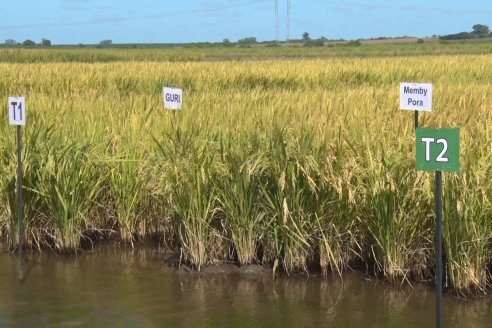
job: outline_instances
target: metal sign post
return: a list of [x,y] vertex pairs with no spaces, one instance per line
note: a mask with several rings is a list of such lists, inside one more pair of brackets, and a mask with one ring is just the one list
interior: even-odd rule
[[22,132],[21,128],[25,123],[25,101],[24,97],[8,97],[9,125],[16,125],[17,131],[17,205],[18,227],[18,251],[19,275],[18,277],[21,282],[24,278],[23,261],[24,233],[23,206],[22,190],[23,182],[22,157]]
[[18,225],[19,227],[18,232],[19,244],[18,248],[19,262],[19,279],[21,282],[24,278],[23,261],[23,255],[22,255],[24,244],[24,231],[23,208],[23,198],[22,191],[23,181],[22,158],[22,154],[21,137],[22,139],[21,127],[19,124],[17,127],[17,184],[17,189],[18,207],[17,211],[18,219]]
[[442,251],[442,171],[435,171],[435,211],[436,215],[435,242],[436,264],[436,328],[442,328],[442,300],[443,294],[442,290],[443,274]]
[[426,171],[435,171],[435,211],[436,217],[435,242],[436,264],[436,328],[442,328],[442,290],[443,274],[442,251],[442,171],[453,172],[460,172],[459,160],[460,156],[459,138],[460,128],[443,128],[439,129],[429,128],[418,128],[416,131],[416,166],[417,170]]

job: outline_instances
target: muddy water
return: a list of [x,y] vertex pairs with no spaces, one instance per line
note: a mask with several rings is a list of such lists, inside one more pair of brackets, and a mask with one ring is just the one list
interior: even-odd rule
[[[274,279],[270,276],[213,275],[203,276],[177,274],[175,270],[163,264],[163,253],[156,249],[141,249],[132,251],[113,245],[100,247],[93,252],[80,253],[76,256],[66,257],[49,254],[28,254],[26,282],[20,284],[17,279],[17,259],[4,251],[0,252],[0,327],[244,327],[388,327],[411,328],[434,327],[434,294],[430,288],[423,286],[396,288],[377,281],[371,281],[358,274],[347,274],[341,282],[338,278],[301,277],[279,278]],[[472,301],[461,301],[447,296],[444,303],[445,327],[492,327],[492,297],[479,298]]]

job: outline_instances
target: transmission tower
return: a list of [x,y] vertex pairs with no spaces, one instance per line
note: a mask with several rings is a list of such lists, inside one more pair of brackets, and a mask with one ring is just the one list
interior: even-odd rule
[[286,41],[289,42],[290,36],[290,20],[291,4],[291,0],[287,0],[287,10],[286,27]]
[[275,0],[275,33],[276,41],[278,44],[279,40],[279,9],[278,0]]

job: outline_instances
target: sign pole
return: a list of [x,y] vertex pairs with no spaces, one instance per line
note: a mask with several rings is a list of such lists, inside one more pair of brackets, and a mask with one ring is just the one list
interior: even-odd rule
[[18,220],[18,239],[19,273],[19,279],[21,282],[24,278],[23,261],[24,232],[23,207],[22,187],[23,183],[22,158],[22,154],[21,139],[22,135],[21,130],[21,125],[17,125],[17,159],[18,163],[17,168],[17,188],[18,206],[17,210]]
[[15,125],[17,129],[17,207],[18,229],[18,260],[19,270],[18,275],[19,281],[24,280],[23,259],[24,235],[23,201],[22,192],[23,181],[22,158],[22,149],[21,145],[22,139],[22,133],[21,126],[25,124],[26,117],[25,110],[25,97],[8,97],[8,113],[9,125]]
[[416,168],[420,171],[435,171],[435,250],[436,262],[435,267],[436,301],[436,328],[442,328],[443,300],[443,234],[442,213],[443,209],[442,202],[442,172],[460,172],[460,147],[459,142],[460,128],[442,128],[438,129],[432,128],[418,128],[416,131]]
[[443,274],[442,251],[442,171],[435,171],[435,204],[436,220],[435,241],[436,263],[436,328],[442,328],[442,284]]
[[419,112],[420,111],[416,110],[414,112],[414,124],[416,130],[419,126]]

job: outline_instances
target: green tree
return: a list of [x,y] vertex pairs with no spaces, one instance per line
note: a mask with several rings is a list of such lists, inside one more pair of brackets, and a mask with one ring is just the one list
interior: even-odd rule
[[24,43],[21,43],[25,46],[34,46],[35,44],[35,42],[29,39],[26,40],[22,42]]
[[44,39],[43,37],[41,45],[47,47],[51,46],[51,41],[48,39]]
[[310,36],[308,32],[304,32],[302,35],[302,39],[303,41],[307,41],[311,40]]
[[489,27],[486,25],[480,24],[477,24],[473,25],[473,33],[475,33],[481,35],[488,35],[490,32]]
[[256,37],[248,37],[240,39],[238,41],[239,44],[253,44],[257,43],[257,41]]

